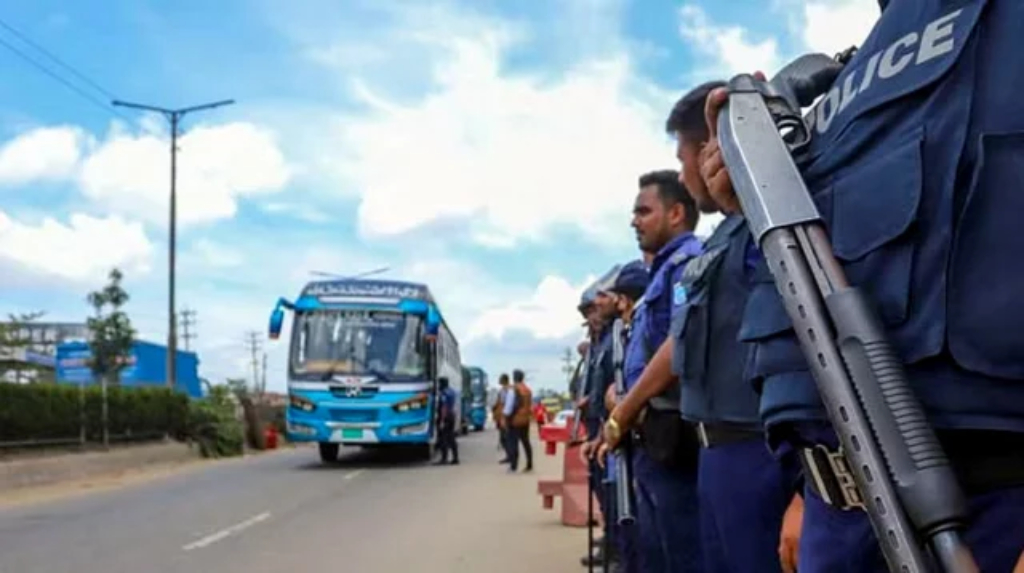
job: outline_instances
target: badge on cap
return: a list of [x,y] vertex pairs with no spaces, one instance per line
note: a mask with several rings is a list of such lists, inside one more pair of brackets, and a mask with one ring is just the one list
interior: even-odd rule
[[679,306],[686,303],[687,299],[687,291],[685,286],[680,283],[676,283],[673,288],[673,306]]

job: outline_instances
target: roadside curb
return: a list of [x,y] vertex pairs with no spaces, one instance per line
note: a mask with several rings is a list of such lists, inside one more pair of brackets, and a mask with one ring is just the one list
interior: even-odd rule
[[241,456],[217,458],[202,458],[195,449],[181,443],[171,442],[171,450],[185,451],[185,455],[130,465],[106,468],[87,475],[62,474],[65,479],[37,479],[32,483],[15,486],[3,483],[4,469],[8,474],[15,473],[3,466],[44,460],[54,464],[59,460],[65,463],[71,463],[89,455],[111,455],[116,452],[75,454],[0,463],[0,509],[4,509],[107,491],[144,483],[157,479],[216,465],[243,462],[270,455],[297,450],[300,446],[284,445],[273,450],[257,450],[247,451]]

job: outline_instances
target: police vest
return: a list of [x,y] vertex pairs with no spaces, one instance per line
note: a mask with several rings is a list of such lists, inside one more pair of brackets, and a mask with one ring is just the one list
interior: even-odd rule
[[588,394],[589,402],[585,412],[587,419],[594,420],[601,420],[606,418],[608,414],[604,399],[605,393],[614,374],[611,368],[611,328],[606,328],[599,335],[595,348],[591,354],[592,360],[588,371],[589,379]]
[[673,339],[673,371],[680,379],[680,412],[684,418],[696,422],[736,424],[756,428],[760,426],[758,396],[743,377],[749,345],[738,340],[739,329],[749,290],[744,261],[750,234],[741,216],[730,216],[721,223],[706,243],[704,253],[690,260],[684,268],[680,283],[685,292],[687,302],[674,313],[671,335]]
[[[918,0],[892,2],[829,91],[806,118],[813,138],[798,164],[831,236],[833,248],[851,283],[862,288],[872,299],[894,345],[906,364],[909,378],[936,425],[1024,430],[1024,270],[1020,260],[1024,247],[1019,218],[1024,211],[1024,111],[1020,102],[1024,92],[1023,35],[1024,3],[1017,0]],[[741,331],[741,339],[755,343],[752,375],[764,383],[762,409],[767,422],[820,416],[820,401],[769,273],[762,264],[748,302]]]
[[[670,308],[680,302],[681,292],[672,285],[671,279],[678,268],[692,258],[691,254],[681,248],[668,258],[659,272],[664,273],[664,280],[658,281],[653,278],[644,296],[644,303],[641,309],[646,315],[641,324],[643,328],[632,335],[641,338],[638,342],[643,350],[646,365],[664,341],[653,339],[650,332],[654,319],[653,315],[657,301],[669,298]],[[678,383],[672,383],[664,392],[654,397],[648,402],[649,406],[657,410],[666,411],[677,411],[680,399],[680,391]]]

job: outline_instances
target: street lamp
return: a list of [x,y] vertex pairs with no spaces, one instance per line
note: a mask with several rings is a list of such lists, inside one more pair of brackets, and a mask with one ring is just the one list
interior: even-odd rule
[[171,175],[169,217],[169,237],[168,312],[167,385],[173,389],[176,384],[176,349],[177,345],[175,295],[176,281],[176,221],[177,217],[176,190],[176,162],[178,127],[183,117],[188,113],[207,110],[236,103],[232,100],[225,100],[177,109],[170,109],[154,106],[114,100],[111,105],[159,113],[165,116],[170,123],[171,133]]

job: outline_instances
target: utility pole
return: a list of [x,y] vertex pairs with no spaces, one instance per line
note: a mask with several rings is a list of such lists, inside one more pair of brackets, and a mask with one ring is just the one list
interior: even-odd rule
[[170,123],[171,139],[170,148],[171,154],[169,218],[168,263],[168,310],[167,383],[170,388],[176,388],[176,356],[177,344],[175,299],[176,277],[176,230],[177,216],[176,171],[177,141],[180,122],[186,114],[232,104],[235,100],[225,100],[177,109],[170,109],[147,105],[114,100],[111,105],[159,113],[165,116]]
[[258,357],[261,347],[261,340],[260,333],[256,331],[249,331],[247,334],[247,342],[251,355],[252,378],[253,390],[257,392],[259,391],[260,378],[259,373],[259,362]]
[[267,353],[263,351],[262,360],[262,373],[260,387],[260,394],[261,398],[265,393],[266,391],[267,373]]
[[566,346],[563,356],[563,365],[562,369],[570,383],[572,382],[571,378],[575,370],[572,349]]
[[185,350],[188,351],[191,349],[190,340],[197,337],[197,333],[190,331],[190,327],[195,326],[195,321],[196,311],[191,309],[186,308],[180,312],[181,318],[182,339],[183,339]]

